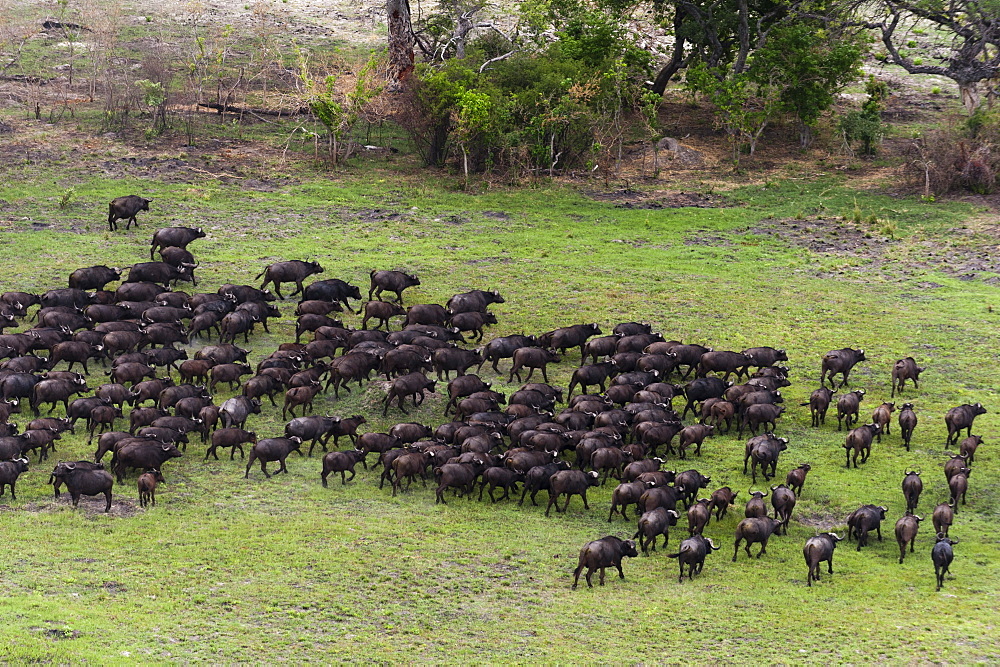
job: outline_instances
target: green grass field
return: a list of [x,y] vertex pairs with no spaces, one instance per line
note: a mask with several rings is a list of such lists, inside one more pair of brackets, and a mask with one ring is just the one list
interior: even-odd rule
[[[742,472],[743,441],[732,434],[708,439],[701,458],[668,462],[673,470],[694,467],[741,492],[733,512],[705,531],[721,548],[693,581],[677,582],[677,564],[662,551],[625,562],[626,581],[610,575],[605,587],[569,589],[580,546],[603,535],[632,536],[634,520],[606,522],[613,481],[589,493],[590,512],[575,497],[567,513],[544,517],[544,507],[492,504],[448,496],[448,505],[435,505],[433,489],[418,485],[397,497],[378,487],[378,471],[363,471],[347,486],[320,487],[320,457],[288,459],[289,474],[267,479],[238,460],[204,461],[200,443],[166,466],[156,508],[138,509],[134,474],[118,487],[110,517],[96,498],[73,511],[65,494],[55,502],[47,481],[53,460],[32,466],[0,508],[5,547],[0,554],[0,653],[11,662],[213,661],[562,662],[996,662],[999,576],[995,523],[998,513],[995,392],[1000,306],[991,255],[998,241],[988,215],[968,204],[923,202],[853,190],[850,182],[828,177],[744,186],[713,197],[715,208],[619,207],[614,199],[555,185],[473,195],[453,191],[450,183],[389,168],[281,183],[272,191],[245,190],[238,184],[102,178],[34,166],[11,168],[0,189],[0,290],[62,288],[75,267],[148,261],[148,239],[156,227],[191,223],[210,232],[190,247],[200,261],[198,289],[214,290],[224,282],[249,283],[268,263],[283,259],[318,259],[327,272],[367,289],[370,269],[393,268],[416,272],[423,284],[404,293],[406,304],[438,302],[469,288],[500,289],[506,299],[488,336],[535,333],[579,322],[649,321],[665,336],[728,350],[767,344],[788,349],[792,379],[778,433],[791,440],[778,465],[779,480],[799,462],[813,466],[787,536],[774,537],[764,558],[731,563],[733,537],[751,481]],[[819,358],[827,349],[862,346],[869,357],[852,373],[850,386],[867,388],[863,417],[888,397],[891,362],[909,355],[926,367],[919,390],[905,390],[920,419],[911,453],[902,448],[896,425],[859,470],[847,469],[835,418],[814,430],[801,403],[818,384]],[[956,404],[980,401],[990,410],[975,423],[986,442],[977,455],[968,500],[952,529],[957,559],[941,593],[933,589],[931,508],[947,498],[944,412]],[[836,551],[833,574],[807,589],[801,545],[819,529],[843,532],[845,515],[865,502],[890,506],[881,541],[857,553],[846,541]],[[371,432],[410,419],[437,426],[444,401],[435,394],[407,418],[394,409],[382,419],[383,384],[376,381],[338,401],[322,396],[315,413],[366,416]],[[900,485],[905,468],[924,472],[918,551],[900,565],[891,526],[904,510]],[[103,221],[108,199],[131,191],[155,198],[139,229],[109,234]],[[294,300],[286,300],[272,334],[251,339],[254,363],[294,335]],[[94,450],[79,432],[61,439],[55,459],[89,458]],[[262,438],[282,433],[281,411],[268,407],[249,424]],[[578,358],[570,353],[550,377],[565,388]],[[504,392],[514,388],[485,368],[482,374]],[[65,187],[76,188],[69,207],[57,206]],[[671,550],[687,529],[671,530]],[[645,204],[664,200],[663,193],[647,193]]]

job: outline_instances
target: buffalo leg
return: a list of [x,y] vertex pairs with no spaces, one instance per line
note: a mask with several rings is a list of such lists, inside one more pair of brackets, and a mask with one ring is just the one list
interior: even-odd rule
[[[572,494],[567,494],[567,497],[566,502],[562,511],[563,513],[567,512],[568,508],[568,506],[571,500]],[[558,510],[558,505],[557,507],[557,512]],[[956,501],[957,503],[957,498]]]

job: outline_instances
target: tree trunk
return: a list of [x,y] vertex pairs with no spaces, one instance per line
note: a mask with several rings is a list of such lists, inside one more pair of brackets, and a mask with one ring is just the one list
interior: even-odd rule
[[739,44],[734,64],[732,70],[734,74],[741,74],[744,70],[750,51],[749,10],[746,0],[738,0],[738,13],[737,35]]
[[411,75],[414,68],[414,47],[415,41],[412,30],[408,0],[387,0],[386,9],[388,24],[388,69],[389,89],[398,91],[405,87],[407,78]]
[[980,99],[976,80],[969,82],[959,82],[959,88],[962,102],[966,110],[967,114],[971,116],[979,105]]
[[806,149],[811,145],[813,138],[810,126],[800,120],[798,122],[799,126],[800,144],[800,148]]
[[660,70],[655,79],[651,88],[652,92],[658,95],[663,95],[670,79],[686,64],[685,53],[685,38],[681,33],[683,26],[683,9],[676,7],[674,19],[674,29],[675,41],[670,61]]
[[466,54],[466,42],[468,34],[472,31],[475,26],[471,19],[474,11],[465,12],[457,19],[455,28],[451,40],[455,45],[455,57],[458,59],[464,59]]

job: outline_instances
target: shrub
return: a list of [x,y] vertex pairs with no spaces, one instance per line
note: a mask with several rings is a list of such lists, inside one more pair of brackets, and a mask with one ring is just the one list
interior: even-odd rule
[[933,197],[966,190],[980,194],[988,194],[994,191],[996,184],[996,175],[1000,167],[1000,159],[993,154],[990,143],[968,138],[966,129],[962,127],[952,127],[928,132],[913,142],[911,159],[903,167],[912,186],[918,188],[924,197]]
[[465,172],[495,170],[517,174],[524,170],[548,170],[587,166],[617,153],[633,126],[648,129],[639,113],[652,103],[641,86],[650,56],[633,43],[620,20],[576,5],[575,0],[552,3],[553,21],[558,28],[559,40],[533,49],[520,44],[521,51],[511,56],[513,44],[492,34],[469,42],[465,58],[418,66],[406,111],[399,116],[400,124],[409,132],[427,164],[440,165],[457,158]]
[[881,113],[888,95],[888,87],[885,82],[877,81],[872,75],[866,85],[866,91],[870,97],[863,103],[861,110],[848,113],[841,119],[840,128],[846,145],[851,148],[853,144],[860,142],[863,155],[873,156],[886,133],[886,126],[881,120]]

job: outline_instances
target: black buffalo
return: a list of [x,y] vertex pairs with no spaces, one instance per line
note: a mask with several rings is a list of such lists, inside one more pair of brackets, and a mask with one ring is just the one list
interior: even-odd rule
[[389,270],[376,271],[374,270],[370,272],[370,288],[368,297],[370,301],[373,296],[380,301],[383,290],[395,293],[397,297],[397,301],[402,305],[402,292],[409,287],[414,286],[420,286],[420,281],[416,276],[399,271]]
[[594,571],[600,569],[599,583],[603,586],[605,579],[605,569],[612,566],[617,568],[620,578],[625,579],[622,569],[622,560],[624,556],[633,557],[638,557],[634,541],[630,540],[622,540],[613,536],[607,536],[598,540],[588,542],[580,551],[578,565],[574,573],[574,581],[572,589],[577,587],[579,577],[584,567],[588,568],[585,577],[589,588],[593,587],[591,578]]
[[362,296],[359,288],[339,279],[327,279],[311,283],[303,292],[301,301],[317,300],[343,304],[349,311],[354,312],[348,303],[348,299],[362,300]]
[[304,291],[302,280],[311,275],[322,273],[325,269],[317,262],[309,262],[298,260],[275,262],[264,269],[256,278],[265,277],[259,289],[264,290],[269,283],[273,283],[276,296],[280,299],[284,298],[280,292],[280,284],[291,282],[296,283],[296,289],[291,296]]
[[179,227],[170,227],[157,230],[154,234],[152,238],[150,250],[150,259],[153,259],[154,251],[158,248],[176,247],[185,248],[191,242],[199,238],[203,238],[207,235],[201,228]]
[[136,219],[137,214],[142,211],[149,211],[149,205],[152,200],[133,195],[115,198],[110,202],[108,219],[109,231],[113,231],[117,230],[117,220],[122,219],[127,220],[126,230],[130,228],[133,223],[138,227],[139,226]]
[[819,563],[826,561],[828,565],[828,573],[833,574],[832,561],[833,553],[837,543],[844,539],[833,533],[827,532],[808,538],[803,549],[804,558],[809,569],[807,577],[807,585],[811,587],[812,581],[819,581]]
[[114,479],[110,473],[102,469],[93,469],[88,461],[86,466],[73,462],[60,462],[51,473],[54,487],[57,483],[64,483],[71,496],[73,507],[77,507],[81,495],[95,496],[102,494],[106,497],[105,513],[110,511],[112,500],[112,490]]
[[107,284],[121,278],[121,269],[101,265],[91,267],[77,269],[70,274],[68,284],[69,288],[73,288],[81,290],[103,290]]
[[685,564],[689,566],[688,577],[690,580],[696,574],[700,573],[703,567],[705,557],[713,551],[717,551],[720,547],[715,546],[712,540],[701,535],[694,535],[682,541],[679,552],[672,554],[668,554],[668,558],[677,558],[680,568],[679,582],[683,580]]

